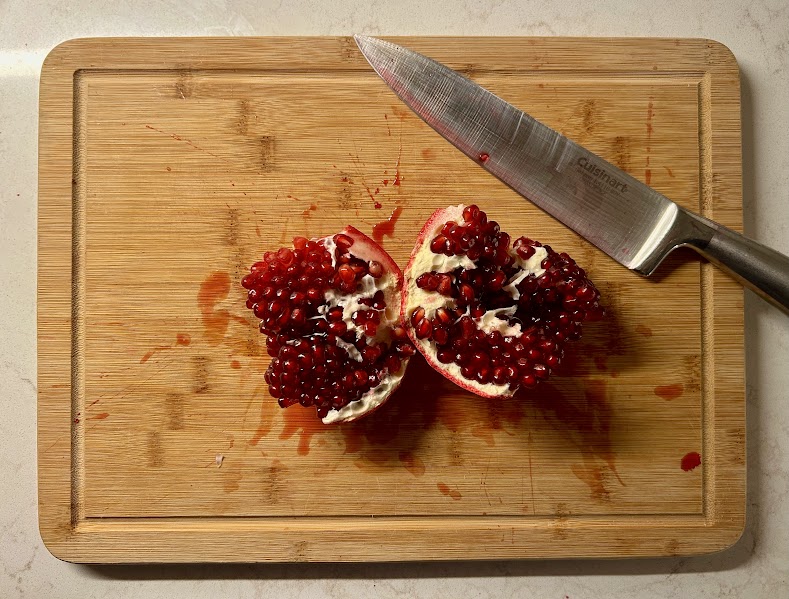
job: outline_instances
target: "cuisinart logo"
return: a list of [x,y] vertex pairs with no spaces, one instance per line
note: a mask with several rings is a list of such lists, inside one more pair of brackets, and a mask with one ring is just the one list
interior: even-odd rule
[[628,190],[628,185],[609,175],[605,170],[591,162],[585,156],[578,159],[577,164],[585,171],[599,182],[608,184],[611,188],[625,192]]

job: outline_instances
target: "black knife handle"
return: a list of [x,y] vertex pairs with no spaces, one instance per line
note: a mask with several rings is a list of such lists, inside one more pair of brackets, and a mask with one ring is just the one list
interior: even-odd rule
[[691,212],[682,210],[687,221],[694,233],[681,244],[692,248],[744,285],[789,315],[789,257],[710,220]]

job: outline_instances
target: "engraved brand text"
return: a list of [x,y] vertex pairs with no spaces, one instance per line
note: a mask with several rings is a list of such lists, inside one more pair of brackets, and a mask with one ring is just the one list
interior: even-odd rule
[[611,188],[620,190],[625,193],[628,189],[628,185],[611,176],[603,169],[590,162],[585,156],[578,159],[577,163],[581,168],[600,181],[608,184]]

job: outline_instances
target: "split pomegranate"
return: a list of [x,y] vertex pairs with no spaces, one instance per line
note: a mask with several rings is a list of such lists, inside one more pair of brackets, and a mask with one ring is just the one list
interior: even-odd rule
[[401,382],[409,359],[415,351],[399,321],[403,274],[393,260],[378,244],[350,225],[340,233],[320,239],[294,238],[293,247],[266,252],[243,279],[242,284],[248,291],[247,306],[260,320],[260,331],[266,335],[267,350],[272,359],[265,376],[270,393],[283,408],[298,404],[307,407],[313,406],[324,423],[351,421],[371,412],[384,403]]
[[566,343],[581,338],[583,322],[600,319],[603,315],[598,290],[571,257],[523,236],[511,243],[511,237],[475,205],[459,205],[435,211],[422,229],[405,272],[401,318],[412,341],[433,367],[458,385],[483,397],[512,396],[519,388],[531,388],[548,377],[561,360]]

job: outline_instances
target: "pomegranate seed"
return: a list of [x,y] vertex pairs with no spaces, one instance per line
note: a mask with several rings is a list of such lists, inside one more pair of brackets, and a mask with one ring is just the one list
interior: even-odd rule
[[449,363],[453,361],[455,355],[453,351],[446,349],[442,349],[437,352],[437,357],[438,361],[445,364]]
[[371,261],[369,264],[368,271],[371,276],[376,279],[380,278],[383,274],[384,270],[382,264],[376,261]]
[[430,245],[430,248],[433,253],[439,254],[443,252],[445,248],[447,240],[442,234],[434,238]]
[[386,307],[386,305],[383,291],[379,290],[374,295],[372,299],[372,307],[377,310],[384,310]]
[[431,335],[432,331],[432,325],[430,321],[426,318],[422,318],[415,326],[415,331],[416,335],[419,339],[423,339],[427,338]]
[[451,296],[452,292],[452,276],[444,273],[438,275],[439,282],[436,291],[440,294],[446,296]]
[[431,272],[432,273],[424,273],[417,278],[416,283],[418,287],[427,291],[434,291],[437,289],[439,282],[439,278],[435,274]]
[[353,239],[348,236],[344,234],[336,234],[333,239],[338,249],[341,253],[345,253],[354,243]]
[[446,327],[433,325],[433,340],[439,345],[444,345],[448,342],[449,338],[449,333]]
[[418,308],[412,313],[410,321],[412,326],[416,326],[419,322],[423,320],[425,316],[425,312],[424,308]]
[[453,319],[448,311],[444,308],[438,308],[435,313],[435,317],[437,321],[443,324],[447,325],[451,323]]
[[329,324],[328,329],[329,333],[339,336],[343,334],[347,331],[347,325],[342,320],[338,322],[333,322]]
[[476,219],[479,213],[479,207],[473,204],[464,208],[463,213],[463,217],[466,222],[471,222]]
[[474,290],[469,284],[464,283],[459,286],[459,299],[462,301],[463,305],[467,305],[471,303],[474,299]]
[[521,375],[519,380],[520,384],[528,388],[533,388],[537,384],[537,380],[534,375],[529,373],[530,374],[525,374]]

